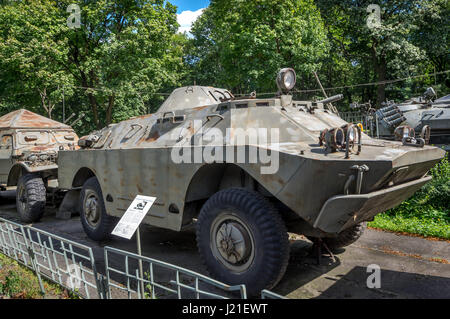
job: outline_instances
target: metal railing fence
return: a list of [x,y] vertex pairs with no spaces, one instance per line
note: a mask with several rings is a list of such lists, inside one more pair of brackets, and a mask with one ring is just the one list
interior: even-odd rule
[[27,237],[33,255],[35,271],[38,277],[43,276],[82,297],[90,299],[95,295],[102,299],[98,286],[99,277],[97,273],[92,248],[63,238],[47,232],[33,228],[27,228]]
[[367,119],[365,115],[364,115],[360,112],[341,112],[339,114],[342,119],[350,123],[355,123],[353,124],[361,123],[365,125],[367,123]]
[[0,218],[0,251],[5,255],[19,262],[27,267],[32,268],[30,251],[28,243],[26,239],[25,231],[23,226],[19,224]]
[[42,278],[43,277],[61,286],[76,295],[83,298],[90,298],[96,294],[101,298],[100,292],[98,289],[98,283],[99,277],[96,270],[94,256],[91,248],[89,247],[47,232],[31,227],[22,225],[0,218],[0,250],[5,255],[15,260],[34,271],[37,277],[42,294],[46,294]]
[[[111,247],[104,247],[104,258],[105,266],[103,275],[98,273],[92,248],[48,232],[0,218],[0,252],[34,271],[38,279],[41,291],[45,296],[44,278],[59,285],[75,295],[84,298],[94,298],[107,299],[122,298],[153,299],[160,298],[197,299],[204,298],[227,299],[248,299],[245,285],[230,286],[208,277],[187,269],[154,259]],[[261,299],[284,299],[286,298],[264,289],[261,293]],[[139,264],[142,264],[143,276],[139,272]]]
[[[183,299],[183,292],[186,297],[190,299],[204,297],[222,299],[227,299],[231,296],[224,296],[221,292],[229,295],[236,292],[241,300],[247,298],[245,285],[230,286],[190,270],[147,257],[142,256],[110,247],[104,247],[105,255],[106,285],[108,289],[107,297],[111,297],[111,288],[115,288],[126,292],[129,298],[137,297],[139,299],[149,298],[154,299],[158,297],[157,290],[170,295],[174,295],[179,299]],[[118,255],[125,258],[125,271],[113,267],[110,261],[112,255]],[[126,286],[121,286],[116,284],[111,281],[111,274],[118,274],[126,277]],[[140,275],[138,270],[130,267],[132,264],[136,265],[141,261],[144,271],[144,276]],[[159,270],[161,274],[160,278],[169,276],[169,281],[167,278],[162,282],[155,273]],[[200,286],[209,286],[209,291]],[[211,292],[215,290],[218,292]]]
[[289,299],[287,298],[275,293],[268,290],[262,290],[261,293],[261,299]]

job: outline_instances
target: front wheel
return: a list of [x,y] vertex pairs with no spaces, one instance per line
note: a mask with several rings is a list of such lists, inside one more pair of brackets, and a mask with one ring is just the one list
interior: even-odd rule
[[43,180],[38,174],[27,174],[20,177],[18,182],[16,196],[16,202],[17,210],[20,216],[21,221],[27,223],[31,223],[39,221],[42,217],[44,213],[46,201],[46,188]]
[[83,186],[80,196],[81,216],[81,221],[85,232],[91,240],[99,241],[103,241],[111,238],[111,233],[115,226],[116,218],[112,217],[107,214],[100,185],[96,177],[89,178]]
[[288,233],[281,217],[274,207],[260,194],[249,190],[236,188],[221,191],[212,196],[204,205],[198,217],[197,230],[197,243],[200,254],[210,274],[218,280],[231,285],[245,284],[249,295],[258,295],[262,289],[271,289],[280,281],[286,270],[289,258],[289,248]]

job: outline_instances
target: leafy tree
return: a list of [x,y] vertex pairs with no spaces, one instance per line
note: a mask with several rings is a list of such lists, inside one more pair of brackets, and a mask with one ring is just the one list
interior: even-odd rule
[[[165,0],[121,0],[113,1],[105,0],[65,1],[37,0],[4,5],[0,9],[0,59],[5,71],[1,75],[8,93],[25,89],[39,91],[43,107],[48,109],[61,99],[61,90],[69,97],[76,91],[81,91],[86,97],[90,108],[89,121],[97,128],[110,124],[116,119],[122,119],[124,113],[131,116],[143,113],[143,101],[151,99],[161,88],[176,85],[182,70],[182,51],[179,46],[180,40],[177,33],[176,8]],[[71,29],[67,22],[69,15],[67,9],[70,4],[78,4],[81,10],[80,27]],[[85,103],[74,102],[81,106]]]
[[275,85],[274,81],[277,71],[282,67],[294,67],[300,75],[300,82],[305,81],[303,75],[311,75],[313,70],[320,68],[319,60],[324,56],[327,49],[326,35],[320,15],[312,0],[279,1],[275,0],[252,0],[246,1],[236,0],[224,1],[214,0],[195,24],[192,31],[193,38],[190,43],[191,49],[187,59],[191,67],[191,81],[201,84],[227,87],[238,93],[247,93],[253,90],[259,90],[273,92]]
[[[50,118],[57,102],[61,99],[62,87],[67,85],[66,94],[71,95],[70,87],[74,83],[71,75],[66,73],[55,61],[62,60],[68,52],[67,47],[63,46],[64,40],[60,35],[64,27],[65,20],[60,16],[57,8],[51,5],[49,1],[28,3],[20,2],[12,2],[0,7],[0,73],[1,81],[0,92],[12,101],[16,101],[16,95],[20,95],[18,100],[32,106],[40,104]],[[26,94],[28,92],[32,92],[31,96]]]
[[[444,34],[440,31],[433,32],[435,39],[425,39],[420,35],[429,28],[441,30],[449,27],[444,26],[424,27],[428,24],[427,19],[434,18],[436,23],[445,19],[442,0],[425,1],[421,0],[395,0],[391,1],[381,0],[316,0],[326,24],[329,38],[332,42],[333,52],[339,52],[343,58],[338,61],[343,64],[353,83],[376,81],[384,81],[401,77],[407,77],[413,74],[426,73],[429,60],[428,52],[434,51],[440,59],[449,59],[444,57],[443,50],[448,54],[448,46],[436,39]],[[368,24],[369,15],[372,11],[369,6],[376,3],[380,8],[380,23]],[[386,85],[382,84],[377,87],[376,98],[378,106],[386,100]],[[439,43],[443,46],[438,50],[425,50],[433,42],[432,47]],[[366,99],[371,96],[370,88],[366,88],[363,94]],[[428,45],[419,44],[420,41],[413,41],[416,37],[422,38]]]
[[[314,88],[315,81],[312,71],[317,71],[325,87],[343,86],[447,70],[449,65],[448,39],[450,2],[443,0],[299,0],[287,1],[265,0],[214,0],[195,24],[190,37],[177,33],[176,8],[165,0],[52,0],[16,1],[0,0],[0,112],[5,113],[21,107],[61,120],[64,96],[67,117],[74,113],[76,119],[82,112],[87,114],[75,127],[82,133],[140,114],[154,111],[173,88],[183,83],[219,86],[231,89],[236,93],[263,92],[275,92],[274,80],[277,70],[282,67],[294,67],[298,74],[299,89]],[[380,103],[387,98],[400,101],[422,93],[427,86],[434,86],[440,96],[449,91],[443,84],[448,76],[443,75],[385,85],[339,89],[329,94],[344,93],[346,102],[376,100]],[[373,3],[380,5],[381,24],[371,28],[367,27],[368,6]],[[81,8],[80,28],[70,29],[67,22],[70,13],[67,9],[73,2]],[[321,92],[302,94],[301,98],[313,98]]]
[[446,71],[450,65],[450,54],[449,49],[450,39],[449,35],[450,27],[450,2],[443,0],[435,0],[424,2],[418,10],[418,14],[420,18],[417,25],[418,27],[413,35],[413,39],[414,43],[425,51],[429,60],[432,64],[434,69],[438,72]]

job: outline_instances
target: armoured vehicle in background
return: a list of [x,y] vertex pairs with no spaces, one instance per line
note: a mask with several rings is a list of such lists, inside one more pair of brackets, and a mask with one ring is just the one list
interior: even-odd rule
[[387,103],[380,109],[376,111],[372,117],[376,119],[372,124],[374,130],[376,130],[378,138],[402,140],[403,132],[409,129],[414,131],[416,135],[424,139],[429,143],[438,147],[442,147],[450,152],[450,95],[441,98],[436,100],[436,94],[433,88],[428,88],[422,97],[412,99],[398,104],[391,101]]
[[56,161],[60,150],[73,150],[78,147],[78,136],[70,126],[54,121],[24,109],[20,109],[0,117],[0,185],[3,190],[11,186],[17,186],[17,209],[23,222],[33,222],[39,220],[43,213],[47,198],[46,193],[49,187],[56,187],[58,167]]
[[362,133],[360,126],[347,123],[326,107],[337,98],[319,102],[295,101],[289,93],[295,85],[296,77],[293,69],[282,69],[277,79],[279,94],[272,98],[258,99],[254,96],[237,99],[227,90],[209,87],[192,86],[176,89],[155,114],[138,117],[111,126],[80,139],[80,150],[59,152],[59,186],[80,198],[72,204],[80,206],[82,227],[90,238],[99,241],[109,238],[112,230],[137,195],[155,196],[157,200],[144,220],[145,224],[180,232],[195,223],[199,253],[212,277],[229,284],[246,284],[249,295],[258,294],[262,289],[274,287],[284,275],[289,259],[288,231],[320,239],[332,248],[347,246],[358,239],[366,221],[406,200],[432,178],[426,173],[444,157],[444,150],[407,140],[403,142],[375,140]]

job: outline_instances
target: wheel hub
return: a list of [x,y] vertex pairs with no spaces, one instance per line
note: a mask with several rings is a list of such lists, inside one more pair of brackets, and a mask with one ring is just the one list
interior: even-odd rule
[[28,201],[27,195],[25,189],[23,187],[19,187],[18,191],[19,193],[18,197],[19,201],[20,206],[21,204],[22,209],[25,209],[26,206]]
[[214,243],[213,246],[214,250],[214,254],[218,260],[220,260],[228,269],[238,272],[245,271],[253,261],[252,259],[254,255],[254,247],[248,228],[237,218],[233,216],[223,217],[215,221],[212,234]]
[[100,217],[100,211],[98,205],[99,204],[98,199],[96,195],[92,193],[90,193],[86,198],[84,206],[84,210],[86,219],[90,226],[94,227],[98,224]]
[[25,190],[22,188],[20,188],[19,199],[20,202],[24,204],[25,203],[27,203],[27,198]]

